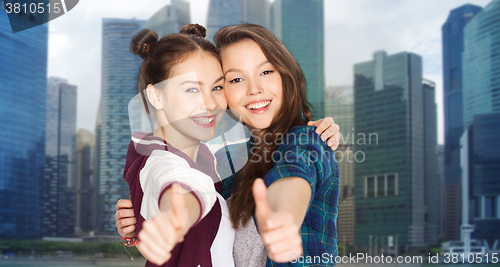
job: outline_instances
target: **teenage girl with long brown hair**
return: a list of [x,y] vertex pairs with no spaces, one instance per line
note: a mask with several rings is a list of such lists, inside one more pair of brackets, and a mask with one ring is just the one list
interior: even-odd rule
[[[242,242],[238,242],[238,232],[253,233],[244,229],[255,227],[254,219],[268,254],[265,266],[278,266],[295,265],[300,255],[324,257],[325,253],[328,259],[335,258],[337,251],[336,222],[338,204],[339,182],[338,166],[334,154],[313,127],[305,126],[312,116],[306,103],[305,79],[297,63],[281,42],[263,27],[255,25],[236,25],[221,29],[216,36],[216,44],[219,51],[225,80],[224,85],[228,106],[233,111],[237,112],[246,126],[251,130],[252,136],[248,148],[249,161],[244,168],[235,175],[223,181],[223,194],[225,198],[231,197],[230,216],[234,228],[237,229],[234,252],[235,262],[241,257],[251,258],[258,254],[259,243],[250,235],[239,236]],[[133,229],[133,217],[117,213],[117,224],[120,232],[124,233],[123,229]],[[325,262],[323,260],[315,265],[334,265],[334,262]],[[276,265],[276,261],[285,263]],[[250,256],[244,251],[251,251]]]

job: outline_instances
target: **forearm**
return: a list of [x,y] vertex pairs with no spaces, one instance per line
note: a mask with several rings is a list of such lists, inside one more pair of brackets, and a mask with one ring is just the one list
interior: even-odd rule
[[304,219],[309,206],[311,195],[311,186],[305,179],[297,177],[288,177],[277,180],[268,187],[268,192],[267,199],[272,210],[276,212],[286,212],[292,214],[294,222],[300,227]]
[[[194,194],[190,192],[188,194],[186,188],[181,188],[185,193],[181,194],[184,200],[185,206],[188,212],[188,220],[187,222],[189,227],[193,226],[196,222],[200,216],[200,203]],[[160,205],[159,207],[161,212],[164,211],[168,211],[173,209],[171,199],[171,194],[180,194],[179,192],[173,192],[169,189],[163,193],[160,199]]]

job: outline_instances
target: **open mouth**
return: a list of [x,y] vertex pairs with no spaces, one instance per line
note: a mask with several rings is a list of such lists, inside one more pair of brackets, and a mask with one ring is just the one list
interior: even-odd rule
[[247,105],[246,108],[250,110],[252,113],[256,113],[259,114],[264,112],[267,111],[267,110],[269,106],[272,101],[270,100],[264,100],[262,101],[254,102]]
[[215,124],[215,119],[217,115],[212,115],[210,116],[203,116],[191,117],[192,121],[193,121],[197,124],[203,127],[213,127]]

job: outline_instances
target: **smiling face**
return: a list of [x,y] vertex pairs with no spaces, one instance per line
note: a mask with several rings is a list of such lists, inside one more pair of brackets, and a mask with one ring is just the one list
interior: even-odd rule
[[228,105],[230,109],[239,113],[243,122],[251,129],[264,129],[269,127],[274,118],[278,113],[282,105],[283,93],[281,75],[273,65],[268,60],[257,43],[249,39],[245,39],[224,48],[220,53],[225,79],[225,93]]
[[183,140],[188,139],[192,141],[207,141],[213,138],[216,126],[221,119],[225,111],[227,104],[223,88],[224,82],[222,70],[219,62],[213,55],[202,52],[196,52],[186,60],[176,65],[172,69],[172,77],[163,82],[148,88],[148,98],[150,102],[157,110],[157,126],[163,126],[168,140]]

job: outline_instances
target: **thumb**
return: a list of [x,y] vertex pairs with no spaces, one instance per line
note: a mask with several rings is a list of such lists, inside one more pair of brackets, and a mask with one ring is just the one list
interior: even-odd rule
[[309,121],[307,124],[307,126],[315,126],[315,122],[313,121]]
[[263,223],[267,220],[267,218],[271,215],[272,211],[267,201],[267,188],[264,182],[261,178],[257,178],[254,182],[252,190],[256,207],[255,215],[258,222]]

